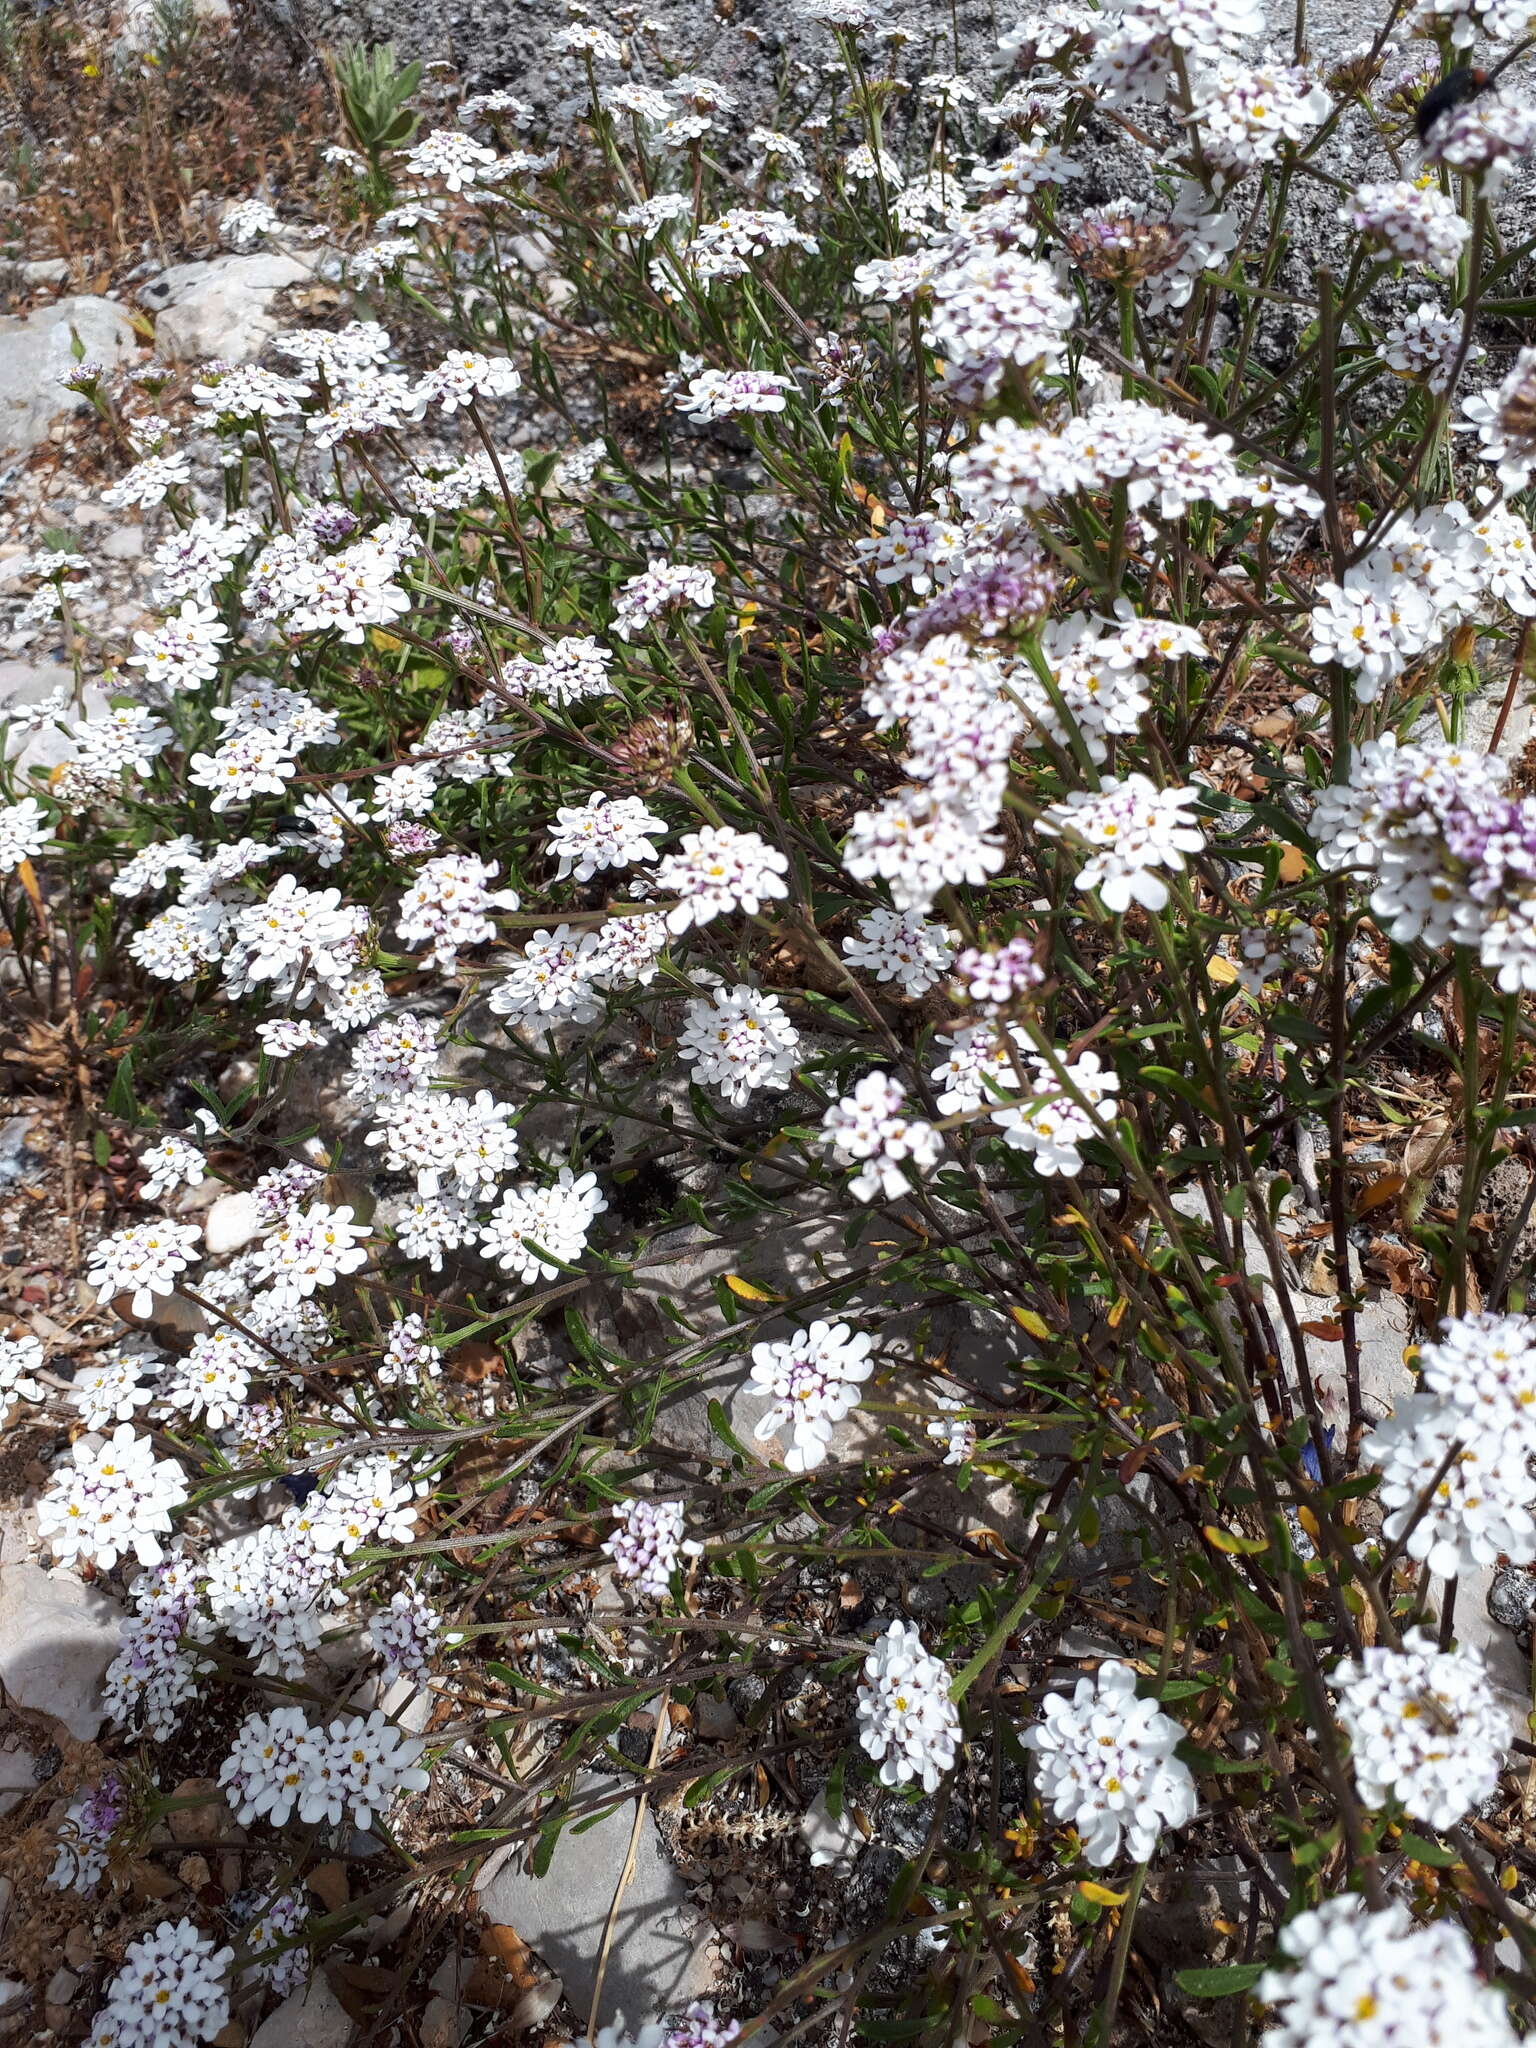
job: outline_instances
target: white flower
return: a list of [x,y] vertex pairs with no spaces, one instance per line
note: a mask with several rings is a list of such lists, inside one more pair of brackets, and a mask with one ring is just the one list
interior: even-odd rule
[[624,867],[656,859],[654,840],[668,829],[664,820],[651,811],[639,797],[614,798],[595,791],[584,805],[559,807],[549,838],[549,850],[560,857],[556,878],[586,882],[603,869]]
[[395,1242],[404,1257],[426,1259],[434,1272],[441,1270],[444,1252],[474,1244],[481,1226],[468,1202],[456,1194],[427,1194],[419,1191],[403,1200],[395,1225]]
[[39,1338],[29,1335],[17,1337],[0,1336],[0,1427],[7,1422],[17,1406],[22,1402],[41,1403],[45,1398],[45,1391],[34,1375],[43,1366],[44,1346]]
[[133,1421],[139,1409],[157,1399],[157,1387],[143,1381],[145,1369],[153,1370],[158,1365],[155,1355],[114,1350],[77,1372],[68,1395],[86,1430],[100,1430],[117,1423]]
[[1423,1388],[1462,1409],[1470,1423],[1522,1441],[1528,1450],[1536,1453],[1536,1317],[1524,1314],[1501,1315],[1482,1312],[1442,1321],[1437,1339],[1421,1345],[1417,1362]]
[[494,909],[517,910],[520,900],[516,890],[489,887],[499,873],[499,865],[466,853],[454,853],[425,862],[414,883],[403,895],[395,929],[407,945],[429,945],[423,966],[438,965],[445,974],[454,972],[459,949],[486,943],[495,937],[495,927],[488,913]]
[[662,857],[653,880],[657,895],[676,894],[680,900],[667,914],[668,929],[675,933],[708,923],[723,912],[739,909],[755,915],[768,900],[784,898],[788,892],[783,878],[788,866],[787,857],[755,834],[724,826],[708,826],[684,836],[679,850]]
[[1196,1784],[1187,1766],[1172,1753],[1184,1732],[1179,1723],[1161,1712],[1155,1702],[1136,1698],[1136,1673],[1124,1663],[1105,1661],[1095,1677],[1080,1680],[1071,1698],[1055,1692],[1045,1696],[1041,1721],[1023,1735],[1023,1744],[1038,1754],[1037,1788],[1058,1819],[1077,1828],[1089,1863],[1109,1865],[1123,1853],[1138,1862],[1151,1856],[1164,1829],[1183,1826],[1194,1817],[1197,1804]]
[[309,385],[251,363],[220,369],[205,382],[193,385],[193,400],[220,418],[235,421],[284,418],[298,415],[303,401],[312,396]]
[[121,1966],[109,1984],[105,2005],[92,2021],[86,2037],[90,2048],[174,2048],[211,2041],[229,2021],[227,1974],[234,1952],[229,1945],[219,1949],[189,1920],[161,1921],[154,1930],[127,1944]]
[[919,912],[890,910],[882,907],[870,911],[861,918],[854,934],[842,940],[842,952],[851,964],[873,974],[881,981],[896,984],[907,997],[920,997],[941,978],[954,960],[959,935],[949,927],[930,921]]
[[385,1334],[385,1345],[376,1369],[376,1375],[381,1385],[418,1389],[428,1379],[440,1377],[442,1371],[441,1352],[421,1314],[412,1313],[391,1323]]
[[1092,1137],[1104,1135],[1119,1087],[1118,1076],[1089,1048],[1076,1061],[1063,1065],[1061,1080],[1044,1054],[1029,1056],[1036,1091],[1029,1103],[995,1107],[990,1114],[1010,1147],[1028,1152],[1035,1170],[1047,1177],[1062,1175],[1074,1177],[1082,1172],[1081,1145]]
[[684,563],[672,563],[660,557],[651,557],[647,569],[621,586],[614,597],[614,631],[626,641],[668,612],[688,607],[707,611],[715,602],[715,577],[709,569]]
[[[1536,1522],[1532,1518],[1527,1442],[1476,1424],[1463,1410],[1432,1395],[1414,1395],[1399,1402],[1393,1414],[1374,1428],[1362,1443],[1361,1460],[1380,1469],[1379,1499],[1386,1512],[1383,1529],[1390,1543],[1405,1537],[1407,1554],[1446,1579],[1501,1560],[1523,1563],[1536,1559]],[[1428,1492],[1428,1507],[1420,1514],[1420,1498]]]
[[370,1829],[376,1817],[384,1818],[402,1793],[427,1789],[429,1775],[417,1762],[425,1746],[419,1739],[403,1737],[381,1710],[369,1714],[339,1717],[324,1728],[311,1728],[300,1742],[298,1764],[305,1774],[299,1801],[300,1819],[307,1824],[324,1821],[335,1827],[347,1816],[357,1828]]
[[1472,1648],[1441,1651],[1426,1630],[1410,1631],[1397,1651],[1379,1645],[1366,1647],[1358,1660],[1344,1659],[1331,1676],[1340,1723],[1350,1740],[1352,1768],[1364,1802],[1377,1808],[1394,1796],[1407,1813],[1440,1829],[1452,1828],[1493,1792],[1512,1733],[1511,1720],[1488,1679],[1481,1652]]
[[281,227],[280,217],[267,202],[254,197],[228,205],[219,220],[219,239],[235,250],[246,250],[261,237]]
[[679,408],[699,424],[746,414],[775,414],[785,410],[786,394],[794,390],[792,378],[768,372],[745,369],[727,371],[705,369],[691,377],[686,396],[678,400]]
[[721,988],[688,1003],[678,1044],[679,1055],[694,1068],[694,1078],[701,1084],[717,1087],[727,1103],[743,1106],[757,1089],[788,1090],[800,1041],[777,996],[740,984]]
[[366,1144],[383,1149],[384,1163],[393,1171],[414,1171],[419,1192],[432,1197],[450,1180],[459,1194],[470,1197],[490,1188],[518,1161],[518,1139],[511,1121],[514,1111],[483,1088],[472,1098],[450,1096],[440,1091],[416,1089],[389,1098],[385,1120],[367,1134]]
[[157,1564],[164,1552],[158,1538],[171,1529],[171,1513],[189,1497],[185,1477],[175,1460],[156,1460],[150,1438],[138,1436],[130,1423],[123,1423],[104,1441],[79,1438],[70,1448],[71,1463],[57,1473],[39,1504],[39,1529],[62,1562],[81,1557],[108,1571],[130,1551],[145,1565]]
[[279,1018],[256,1024],[256,1034],[269,1058],[278,1059],[290,1058],[302,1051],[323,1046],[327,1041],[325,1033],[310,1020]]
[[125,1802],[120,1774],[110,1770],[100,1783],[76,1795],[62,1820],[55,1860],[46,1883],[52,1888],[73,1890],[83,1898],[93,1895],[108,1865],[112,1835],[122,1815]]
[[960,403],[975,403],[994,394],[1010,366],[1031,375],[1056,367],[1064,358],[1066,337],[1075,319],[1073,303],[1060,292],[1049,266],[1019,252],[992,248],[972,253],[932,278],[932,305],[924,338],[945,360],[945,383]]
[[508,690],[519,690],[528,697],[547,697],[552,704],[578,704],[586,697],[612,697],[614,684],[608,672],[613,665],[613,652],[599,641],[576,633],[569,633],[545,649],[543,661],[531,661],[519,654],[503,665],[502,676]]
[[451,413],[461,406],[468,406],[478,398],[498,399],[509,396],[520,388],[521,378],[515,367],[504,357],[489,357],[471,350],[460,350],[446,356],[420,379],[416,389],[417,398],[439,402],[445,412]]
[[153,1201],[182,1186],[193,1187],[200,1185],[206,1176],[207,1162],[197,1146],[180,1134],[170,1133],[140,1154],[138,1160],[147,1175],[140,1194],[144,1202]]
[[368,1255],[363,1243],[371,1233],[368,1223],[353,1223],[353,1208],[317,1202],[290,1215],[268,1234],[253,1256],[252,1268],[255,1278],[267,1282],[276,1300],[289,1305],[335,1284],[339,1278],[365,1265]]
[[895,1199],[909,1192],[908,1164],[920,1174],[939,1160],[944,1149],[940,1135],[928,1121],[904,1114],[905,1089],[893,1076],[876,1072],[862,1076],[851,1094],[832,1104],[822,1119],[823,1143],[840,1163],[859,1163],[860,1171],[849,1181],[849,1192],[857,1200]]
[[209,1429],[229,1427],[250,1397],[251,1382],[273,1369],[267,1353],[230,1325],[217,1325],[195,1337],[186,1355],[173,1361],[165,1373],[164,1397],[175,1407],[185,1411],[190,1418],[204,1417]]
[[302,1937],[308,1909],[306,1893],[295,1884],[259,1902],[255,1917],[245,1922],[243,1932],[245,1945],[252,1959],[241,1981],[254,1979],[266,1985],[280,1999],[302,1988],[309,1974],[309,1960]]
[[441,1026],[432,1018],[408,1011],[379,1021],[353,1044],[346,1085],[349,1094],[367,1099],[421,1089],[435,1076],[441,1064]]
[[190,482],[191,472],[187,457],[180,454],[164,455],[154,454],[146,457],[127,472],[116,485],[102,491],[101,501],[115,510],[136,505],[148,507],[160,504],[172,488]]
[[1134,901],[1155,912],[1166,907],[1170,896],[1160,871],[1183,871],[1186,854],[1202,850],[1205,842],[1191,807],[1199,793],[1191,787],[1158,788],[1140,773],[1105,781],[1098,792],[1074,791],[1063,801],[1051,806],[1038,822],[1040,831],[1056,836],[1069,834],[1093,853],[1077,876],[1080,891],[1097,890],[1108,910],[1122,914]]
[[176,1290],[177,1276],[191,1264],[195,1256],[192,1249],[200,1235],[200,1226],[161,1221],[131,1225],[99,1241],[89,1255],[86,1282],[97,1289],[99,1301],[107,1301],[124,1292],[131,1293],[131,1313],[142,1318],[152,1315],[154,1296],[168,1296]]
[[387,1608],[376,1610],[369,1618],[368,1631],[371,1644],[383,1662],[386,1684],[400,1677],[419,1678],[426,1676],[442,1628],[438,1613],[420,1592],[413,1590],[396,1590]]
[[296,1707],[278,1707],[267,1714],[249,1714],[239,1727],[233,1748],[219,1769],[219,1783],[225,1790],[236,1821],[244,1827],[261,1818],[280,1828],[290,1820],[303,1788],[306,1774],[300,1759],[301,1745],[309,1727],[303,1711]]
[[621,1501],[613,1510],[617,1527],[601,1547],[613,1561],[616,1578],[648,1597],[659,1600],[668,1597],[671,1575],[682,1557],[702,1556],[702,1544],[684,1538],[684,1504],[680,1501],[657,1501],[642,1496]]
[[591,1222],[609,1206],[591,1172],[578,1177],[570,1166],[562,1167],[556,1182],[546,1188],[527,1182],[504,1192],[498,1205],[480,1231],[483,1251],[527,1284],[557,1278],[561,1265],[574,1265],[585,1248]]
[[1434,637],[1437,616],[1426,592],[1404,577],[1373,573],[1369,561],[1348,575],[1343,586],[1328,581],[1317,586],[1318,602],[1311,615],[1311,658],[1320,666],[1335,662],[1356,673],[1355,693],[1362,702],[1374,702],[1386,684],[1401,673],[1410,657],[1422,651]]
[[891,1786],[917,1779],[926,1793],[933,1793],[954,1764],[960,1735],[959,1715],[949,1693],[951,1675],[946,1665],[924,1649],[919,1631],[911,1623],[893,1620],[865,1659],[857,1703],[860,1743],[865,1752],[880,1764],[880,1782]]
[[950,1394],[940,1393],[934,1398],[941,1413],[926,1424],[925,1433],[931,1439],[945,1447],[944,1465],[959,1466],[970,1461],[975,1451],[978,1425],[965,1413],[966,1403]]
[[1518,2048],[1503,1996],[1478,1976],[1471,1945],[1463,1929],[1446,1918],[1415,1926],[1406,1908],[1394,1899],[1382,1912],[1369,1912],[1357,1894],[1342,1894],[1296,1916],[1280,1929],[1277,1946],[1294,1967],[1269,1969],[1258,1982],[1256,1996],[1278,2008],[1274,2024],[1263,2037],[1276,2048],[1423,2048]]
[[798,1472],[813,1469],[826,1460],[834,1426],[859,1405],[862,1384],[873,1371],[868,1354],[873,1340],[865,1333],[852,1333],[848,1324],[817,1321],[788,1339],[759,1343],[753,1347],[749,1393],[772,1404],[753,1431],[760,1441],[789,1429],[792,1442],[784,1460],[787,1470]]
[[595,989],[600,965],[599,936],[562,923],[552,931],[536,931],[528,939],[521,961],[511,967],[489,997],[489,1006],[496,1015],[519,1021],[543,1018],[589,1024],[602,1014],[603,1005]]
[[440,180],[450,192],[458,192],[474,185],[488,168],[497,162],[497,152],[461,131],[435,128],[415,144],[403,157],[404,168],[412,177]]
[[34,860],[52,841],[52,831],[46,814],[35,796],[24,796],[19,804],[0,804],[0,875],[9,875],[25,860]]

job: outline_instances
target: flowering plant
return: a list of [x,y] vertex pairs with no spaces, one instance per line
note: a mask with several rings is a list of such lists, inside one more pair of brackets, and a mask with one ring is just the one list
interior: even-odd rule
[[[620,1757],[685,1856],[684,1812],[786,1844],[747,1874],[725,1931],[811,1904],[723,1989],[745,2019],[948,2042],[957,2006],[1003,2039],[1086,2038],[1256,1988],[1297,2038],[1322,2015],[1383,2044],[1418,2012],[1500,2042],[1534,1968],[1508,1711],[1473,1580],[1536,1563],[1536,1331],[1525,1138],[1536,975],[1536,796],[1511,748],[1535,606],[1536,355],[1504,336],[1529,253],[1503,212],[1536,129],[1512,90],[1451,69],[1471,16],[1438,2],[1330,68],[1269,51],[1247,0],[1037,9],[1001,39],[1002,78],[955,50],[901,103],[903,48],[860,0],[806,0],[828,91],[753,126],[733,85],[678,66],[638,22],[561,31],[544,102],[487,92],[419,125],[382,62],[347,71],[356,167],[346,317],[277,334],[268,364],[209,364],[122,420],[134,454],[101,496],[147,520],[156,617],[124,646],[90,627],[86,558],[51,546],[29,560],[31,621],[63,620],[80,687],[25,715],[62,741],[58,767],[2,771],[0,882],[21,1024],[64,1043],[100,1161],[138,1159],[81,1260],[109,1346],[61,1397],[62,1339],[0,1334],[0,1395],[58,1430],[37,1524],[57,1569],[89,1570],[124,1602],[106,1699],[119,1744],[174,1745],[199,1699],[239,1690],[217,1784],[271,1863],[247,1917],[145,1933],[103,1994],[103,2043],[171,1993],[210,2039],[240,1982],[289,1991],[306,1862],[378,1847],[394,1893],[536,1841],[545,1864]],[[1211,1852],[1240,1869],[1241,1908],[1158,1994],[1158,1914]],[[114,1776],[70,1806],[55,1881],[89,1891],[153,1800]],[[1143,198],[1100,200],[1099,130],[1134,162]],[[1429,49],[1449,74],[1429,98],[1402,55]],[[667,2039],[734,2037],[702,2006]],[[1489,1189],[1512,1170],[1524,1190],[1497,1229]]]

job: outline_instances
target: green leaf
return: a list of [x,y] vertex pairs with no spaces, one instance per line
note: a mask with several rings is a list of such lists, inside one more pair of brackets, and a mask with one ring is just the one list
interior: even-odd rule
[[133,1083],[133,1056],[131,1051],[125,1051],[119,1060],[105,1098],[105,1108],[108,1115],[131,1124],[137,1123],[139,1114]]
[[1459,1864],[1461,1859],[1456,1851],[1413,1833],[1405,1833],[1400,1839],[1397,1846],[1412,1859],[1426,1865],[1438,1868],[1451,1868]]
[[715,1435],[729,1447],[743,1457],[750,1455],[732,1430],[722,1405],[717,1399],[710,1399],[707,1412],[711,1428]]
[[1215,1999],[1223,1998],[1248,1991],[1264,1973],[1267,1964],[1260,1962],[1215,1967],[1186,1969],[1176,1973],[1175,1980],[1181,1990],[1193,1997]]

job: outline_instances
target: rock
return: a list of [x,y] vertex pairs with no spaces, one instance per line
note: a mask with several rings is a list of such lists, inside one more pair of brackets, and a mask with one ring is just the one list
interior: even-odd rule
[[440,1995],[434,1995],[427,2003],[421,2020],[421,2038],[424,2048],[457,2048],[471,2025],[472,2015]]
[[346,2048],[352,2037],[352,2022],[322,1974],[318,1972],[307,1987],[290,1995],[265,2020],[251,2039],[250,2048]]
[[256,1200],[249,1192],[240,1191],[220,1196],[210,1207],[204,1222],[204,1243],[208,1257],[218,1257],[239,1251],[263,1234],[264,1228]]
[[256,360],[281,323],[271,309],[275,294],[310,277],[310,265],[290,254],[271,253],[248,255],[229,254],[208,261],[174,265],[139,293],[140,302],[156,310],[155,348],[161,357],[193,362],[215,357],[238,363]]
[[[94,1740],[103,1722],[102,1684],[107,1667],[118,1650],[121,1607],[97,1588],[89,1587],[66,1569],[45,1570],[33,1561],[0,1562],[0,1680],[11,1703],[55,1718],[79,1741]],[[6,1526],[5,1549],[13,1548],[13,1525]]]
[[17,1116],[0,1120],[0,1188],[25,1179],[37,1171],[41,1164],[41,1156],[28,1146],[27,1139],[34,1120],[28,1116]]
[[[528,1873],[520,1846],[490,1860],[475,1901],[491,1923],[512,1928],[563,1981],[571,2002],[585,2019],[589,2014],[603,1934],[629,1845],[635,1809],[626,1799],[579,1835],[564,1832],[543,1878]],[[647,1816],[639,1837],[634,1874],[622,1897],[606,1974],[600,2022],[626,2019],[633,2028],[710,1992],[714,1975],[681,1878],[666,1856],[653,1822]],[[588,1772],[577,1780],[576,1798],[584,1803],[619,1790],[612,1779]]]
[[[44,702],[58,690],[71,691],[75,682],[72,669],[56,661],[0,660],[0,721],[14,715],[15,711]],[[71,739],[53,722],[31,732],[8,735],[4,743],[6,755],[23,786],[38,771],[45,774],[73,754]],[[109,698],[95,685],[86,685],[83,694],[84,716],[99,717],[109,709]],[[64,715],[74,717],[72,706]]]
[[1492,1619],[1513,1633],[1522,1652],[1529,1655],[1536,1604],[1536,1576],[1526,1567],[1506,1565],[1495,1567],[1486,1600],[1487,1611]]
[[809,1854],[812,1869],[853,1862],[863,1848],[865,1839],[845,1798],[840,1814],[834,1819],[823,1789],[801,1817],[800,1830]]
[[58,380],[73,368],[72,333],[78,334],[87,358],[112,369],[134,358],[139,341],[123,307],[102,297],[72,296],[34,310],[28,317],[0,317],[0,453],[25,452],[47,440],[54,423],[88,404],[82,395],[65,390]]
[[189,1801],[187,1805],[175,1805],[167,1818],[172,1840],[183,1845],[201,1845],[241,1838],[243,1831],[238,1830],[216,1780],[209,1777],[186,1778],[176,1785],[171,1796],[174,1802]]
[[8,1745],[0,1749],[0,1815],[10,1812],[22,1799],[35,1790],[38,1782],[36,1756],[27,1747]]
[[[131,55],[154,50],[164,42],[164,28],[160,9],[150,0],[130,0],[122,13],[119,34],[113,46],[114,54]],[[225,24],[230,18],[229,0],[192,0],[188,12],[194,20]]]
[[116,529],[102,542],[102,553],[111,559],[129,561],[140,559],[145,551],[145,537],[143,525],[135,524]]
[[732,1739],[739,1730],[739,1719],[729,1703],[716,1699],[708,1693],[701,1693],[694,1699],[693,1708],[696,1728],[700,1738],[709,1741],[722,1741]]
[[66,1967],[60,1966],[50,1979],[44,1993],[45,2003],[52,2005],[68,2006],[80,1986],[80,1978]]

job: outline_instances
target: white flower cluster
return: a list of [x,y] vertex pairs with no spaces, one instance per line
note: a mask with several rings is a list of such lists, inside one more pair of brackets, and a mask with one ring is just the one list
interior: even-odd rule
[[404,1737],[382,1711],[339,1717],[322,1726],[312,1726],[298,1707],[282,1707],[246,1717],[218,1775],[241,1826],[262,1818],[278,1828],[296,1813],[303,1824],[338,1826],[345,1820],[364,1830],[387,1818],[402,1794],[426,1789],[429,1774],[417,1763],[425,1746],[418,1738]]
[[750,1393],[771,1403],[753,1432],[760,1441],[788,1430],[792,1442],[783,1460],[788,1471],[809,1471],[826,1461],[834,1427],[860,1404],[862,1383],[870,1377],[872,1340],[866,1333],[853,1333],[847,1324],[817,1320],[788,1339],[761,1342],[753,1347]]
[[857,1701],[859,1741],[866,1753],[880,1765],[880,1781],[890,1786],[916,1780],[931,1794],[955,1762],[960,1735],[959,1714],[950,1696],[950,1672],[945,1664],[925,1650],[918,1629],[909,1623],[894,1619],[865,1659]]
[[235,1952],[228,1946],[218,1949],[188,1918],[178,1922],[164,1921],[126,1946],[122,1964],[109,1985],[105,2004],[92,2021],[86,2036],[92,2048],[172,2048],[211,2041],[229,2020],[228,1971]]
[[1342,1895],[1295,1916],[1279,1931],[1278,1948],[1292,1966],[1268,1969],[1257,1985],[1257,1996],[1278,2008],[1267,2038],[1278,2048],[1315,2048],[1323,2040],[1338,2048],[1515,2048],[1517,2038],[1501,1995],[1477,1975],[1471,1944],[1462,1929],[1444,1918],[1418,1926],[1399,1901],[1372,1913],[1356,1895]]
[[855,879],[884,881],[899,911],[924,912],[944,885],[983,882],[1003,864],[1003,845],[994,833],[1007,785],[1009,752],[1023,725],[1023,714],[1007,693],[1008,672],[999,658],[980,652],[958,633],[942,633],[888,656],[863,701],[881,729],[906,724],[908,782],[874,810],[861,811],[854,819],[843,854],[844,866]]
[[619,1502],[613,1511],[617,1527],[601,1547],[613,1562],[615,1577],[646,1597],[662,1601],[669,1595],[671,1576],[683,1558],[703,1555],[703,1545],[684,1536],[685,1510],[682,1501],[633,1497]]
[[942,1137],[928,1121],[904,1114],[905,1089],[893,1076],[872,1072],[862,1077],[851,1093],[828,1108],[822,1122],[823,1140],[834,1160],[860,1168],[847,1185],[856,1202],[898,1198],[909,1191],[908,1167],[920,1174],[937,1163],[943,1152]]
[[1195,1815],[1198,1795],[1190,1769],[1173,1753],[1185,1731],[1151,1701],[1137,1699],[1135,1672],[1125,1664],[1106,1660],[1094,1677],[1080,1680],[1071,1698],[1052,1692],[1043,1701],[1042,1720],[1023,1735],[1023,1744],[1038,1755],[1038,1790],[1059,1819],[1078,1829],[1087,1861],[1102,1866],[1124,1854],[1139,1862],[1151,1856],[1164,1829],[1185,1826]]
[[1440,1829],[1453,1827],[1494,1790],[1512,1731],[1510,1717],[1491,1686],[1480,1651],[1469,1648],[1441,1652],[1426,1631],[1411,1631],[1397,1650],[1378,1645],[1364,1647],[1359,1658],[1343,1660],[1331,1676],[1340,1723],[1349,1738],[1354,1775],[1365,1803],[1376,1807],[1395,1797],[1407,1813]]
[[1504,762],[1450,745],[1399,746],[1391,733],[1363,745],[1352,760],[1349,783],[1324,790],[1312,817],[1312,833],[1324,868],[1375,871],[1371,909],[1395,941],[1472,947],[1504,990],[1536,988],[1536,798],[1506,795]]
[[1536,1495],[1528,1465],[1536,1446],[1536,1318],[1480,1313],[1443,1323],[1438,1340],[1423,1347],[1419,1363],[1426,1392],[1407,1397],[1363,1442],[1362,1458],[1380,1469],[1379,1497],[1386,1512],[1384,1534],[1435,1573],[1448,1578],[1504,1558],[1517,1563],[1536,1560],[1536,1524],[1531,1511]]
[[1167,908],[1170,892],[1163,875],[1185,870],[1185,855],[1202,851],[1205,844],[1193,807],[1200,793],[1192,787],[1157,787],[1143,774],[1135,773],[1103,782],[1097,790],[1076,790],[1042,814],[1038,829],[1087,850],[1090,856],[1077,873],[1076,886],[1082,892],[1096,891],[1107,909],[1120,915],[1134,902],[1153,912]]

